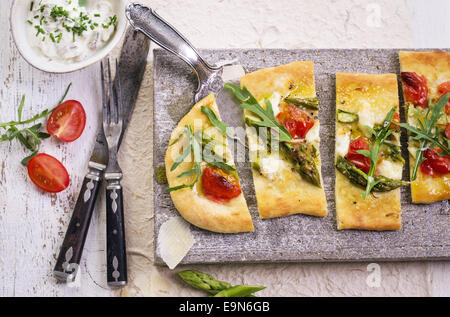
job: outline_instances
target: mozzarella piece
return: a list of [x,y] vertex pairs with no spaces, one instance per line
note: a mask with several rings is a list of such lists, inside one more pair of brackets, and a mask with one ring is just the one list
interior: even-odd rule
[[384,159],[379,165],[378,163],[377,169],[380,175],[393,179],[401,179],[402,177],[403,164],[397,162],[393,162],[387,159]]
[[344,157],[347,155],[350,143],[350,131],[345,132],[341,131],[340,133],[336,135],[336,155],[340,155],[340,156]]
[[260,164],[261,168],[260,170],[263,175],[272,180],[274,179],[274,176],[278,171],[280,167],[280,160],[275,157],[275,155],[269,155],[269,156],[261,158],[260,160]]
[[358,110],[359,122],[358,120],[360,127],[363,131],[367,130],[365,128],[366,125],[372,128],[377,124],[382,124],[384,121],[386,114],[382,112],[378,111],[375,111],[374,107],[368,102],[364,100],[360,100],[359,103],[359,112]]
[[287,167],[287,162],[286,162],[279,157],[280,156],[276,154],[273,154],[260,158],[260,171],[263,175],[271,180],[274,180],[277,176],[281,175],[282,170],[286,169]]
[[409,152],[411,156],[415,158],[417,154],[418,148],[413,146],[409,146],[408,149]]
[[271,103],[274,115],[275,117],[280,112],[279,105],[282,99],[280,94],[276,92],[274,92],[270,98],[264,98],[259,101],[259,104],[264,107],[265,107],[265,99],[268,99]]
[[190,230],[190,226],[182,217],[176,216],[177,217],[172,217],[167,221],[161,225],[158,236],[158,247],[163,261],[167,264],[170,269],[174,269],[181,261],[184,258],[195,242],[195,240]]
[[318,121],[316,121],[314,125],[308,132],[305,137],[305,140],[308,142],[312,143],[317,146],[319,145],[320,139],[320,125]]

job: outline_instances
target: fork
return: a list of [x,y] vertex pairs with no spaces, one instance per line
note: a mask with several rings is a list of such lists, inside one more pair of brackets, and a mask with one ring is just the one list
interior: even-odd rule
[[[107,77],[105,81],[105,75],[103,61],[101,63],[102,98],[103,118],[103,126],[104,132],[107,142],[109,155],[108,164],[104,174],[106,182],[106,212],[107,234],[107,282],[110,287],[117,287],[126,285],[127,281],[127,265],[125,236],[122,187],[120,183],[122,176],[122,171],[118,163],[117,155],[119,142],[123,127],[123,111],[122,96],[119,73],[117,71],[115,82],[112,82],[110,61],[108,57],[107,66]],[[109,102],[108,99],[108,89],[109,91]],[[117,61],[116,59],[116,70],[117,68]]]

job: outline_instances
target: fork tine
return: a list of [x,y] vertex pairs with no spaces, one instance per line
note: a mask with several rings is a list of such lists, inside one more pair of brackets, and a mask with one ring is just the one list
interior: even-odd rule
[[118,123],[117,116],[117,112],[115,98],[114,89],[113,84],[114,84],[112,79],[111,72],[110,60],[108,57],[108,72],[109,80],[108,82],[110,94],[109,110],[111,115],[110,120],[110,122]]
[[115,60],[116,68],[115,88],[117,100],[116,105],[117,103],[117,109],[118,121],[116,122],[121,122],[123,119],[123,104],[122,100],[121,81],[119,71],[118,63],[117,59]]
[[102,88],[101,86],[102,94],[102,106],[103,122],[108,124],[110,120],[109,115],[109,111],[107,101],[107,95],[105,87],[105,80],[104,65],[102,60],[101,63],[101,82]]

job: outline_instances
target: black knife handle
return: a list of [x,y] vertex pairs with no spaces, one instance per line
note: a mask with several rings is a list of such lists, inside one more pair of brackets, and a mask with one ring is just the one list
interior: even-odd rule
[[54,276],[59,280],[63,282],[70,282],[74,281],[79,268],[80,263],[83,250],[95,205],[101,183],[101,177],[102,169],[90,168],[89,172],[84,179],[81,190],[79,195],[68,227],[66,233],[54,270]]
[[114,287],[119,287],[127,284],[127,266],[126,247],[125,236],[123,199],[122,188],[118,182],[107,186],[106,193],[106,211],[107,233],[107,281],[109,286]]

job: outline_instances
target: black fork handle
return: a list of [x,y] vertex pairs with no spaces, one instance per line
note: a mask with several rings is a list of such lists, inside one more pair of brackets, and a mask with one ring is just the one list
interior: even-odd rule
[[123,196],[121,185],[108,185],[106,191],[106,204],[107,240],[107,282],[110,287],[119,287],[127,284],[127,262],[126,251],[125,232],[124,219]]

